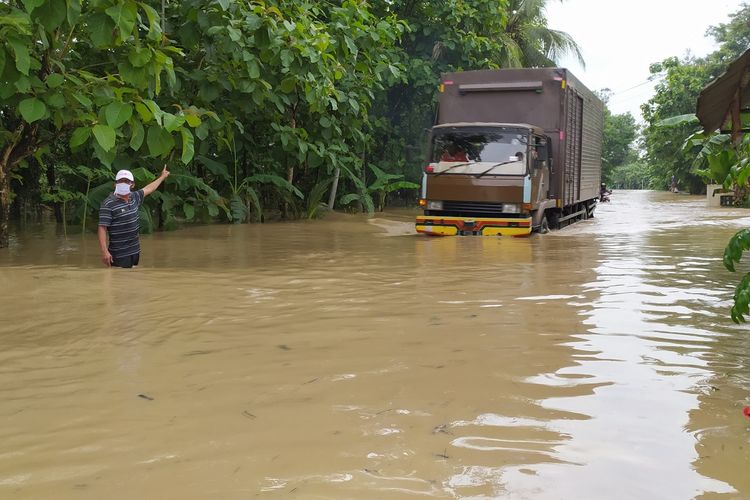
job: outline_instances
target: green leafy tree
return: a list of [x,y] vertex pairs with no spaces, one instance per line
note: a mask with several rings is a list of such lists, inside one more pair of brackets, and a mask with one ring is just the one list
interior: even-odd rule
[[617,189],[649,189],[653,187],[654,181],[652,177],[651,171],[648,165],[642,161],[635,161],[615,166],[610,173],[608,184]]
[[[442,71],[551,63],[561,50],[573,50],[567,38],[545,33],[544,2],[507,0],[391,1],[325,0],[185,0],[177,3],[154,0],[65,0],[13,0],[0,3],[0,144],[1,244],[6,244],[11,187],[35,202],[67,207],[57,220],[83,222],[94,214],[97,197],[107,192],[112,169],[133,169],[138,183],[148,182],[161,163],[169,162],[172,174],[161,190],[145,202],[143,213],[144,229],[169,228],[181,221],[224,219],[235,223],[277,216],[314,216],[327,193],[330,207],[342,201],[359,201],[366,210],[384,205],[389,192],[418,178],[424,128],[430,126],[437,85]],[[513,59],[506,45],[512,42],[519,56]],[[82,167],[97,175],[88,177]]]
[[[711,80],[719,76],[730,62],[750,47],[750,6],[743,1],[739,9],[730,16],[730,22],[711,27],[707,31],[707,35],[712,36],[719,45],[719,49],[703,58],[686,57],[681,59],[672,57],[650,66],[653,77],[662,76],[663,80],[657,85],[654,97],[642,106],[646,126],[643,132],[647,159],[653,170],[653,175],[662,188],[668,187],[671,176],[675,175],[681,187],[695,193],[702,192],[705,174],[704,166],[694,164],[695,153],[701,149],[686,149],[682,147],[686,140],[695,130],[695,123],[688,120],[679,120],[679,115],[694,114],[699,93]],[[657,125],[675,117],[675,122],[666,127]]]
[[[361,156],[368,144],[369,112],[376,93],[400,78],[403,72],[394,55],[395,45],[405,26],[393,16],[375,17],[366,3],[352,1],[336,2],[286,1],[248,3],[189,0],[180,4],[169,17],[169,23],[179,27],[174,33],[186,52],[182,74],[178,76],[184,90],[198,96],[199,102],[217,112],[223,123],[210,126],[199,136],[198,153],[212,163],[202,162],[208,169],[200,174],[208,175],[221,191],[230,193],[232,221],[244,220],[251,210],[256,213],[282,208],[290,217],[308,210],[303,193],[319,193],[321,182],[330,187],[333,176],[343,173],[350,189],[356,189],[362,170]],[[258,179],[265,179],[265,188],[259,189]]]
[[157,11],[147,3],[133,0],[103,0],[92,2],[48,0],[24,0],[0,3],[0,247],[8,245],[8,221],[11,198],[10,180],[31,156],[56,142],[67,141],[71,149],[89,148],[100,162],[109,166],[120,156],[167,157],[176,144],[181,144],[183,162],[189,162],[192,156],[192,135],[189,116],[197,116],[201,112],[182,105],[177,113],[164,112],[154,99],[162,93],[162,79],[169,86],[175,83],[173,56],[180,56],[180,50],[169,44],[162,32]]
[[510,0],[508,8],[509,14],[503,30],[498,35],[503,44],[502,59],[502,67],[551,67],[564,56],[569,55],[575,56],[582,66],[586,66],[579,47],[569,34],[548,27],[545,10],[548,0]]
[[609,184],[613,184],[613,173],[616,168],[628,163],[634,162],[638,157],[634,147],[634,142],[638,134],[638,129],[634,117],[628,112],[623,114],[613,115],[607,105],[611,93],[608,88],[596,93],[604,103],[604,122],[602,152],[602,179]]
[[694,125],[686,124],[664,127],[657,124],[668,118],[694,112],[698,95],[714,74],[713,67],[703,59],[687,58],[681,60],[673,57],[651,66],[650,70],[653,76],[664,75],[662,81],[656,85],[655,95],[641,107],[646,125],[643,132],[646,158],[652,169],[652,175],[660,188],[665,189],[670,185],[670,179],[674,175],[681,189],[700,194],[705,189],[702,179],[692,170],[693,156],[683,151],[682,147],[685,141],[694,130]]
[[[725,188],[732,189],[738,203],[747,205],[750,185],[750,135],[745,134],[737,144],[733,144],[729,136],[715,131],[708,134],[698,131],[689,136],[682,147],[683,154],[692,159],[693,171],[707,181],[723,183]],[[709,28],[708,33],[720,43],[720,49],[701,60],[696,62],[691,69],[692,77],[682,81],[689,84],[689,91],[694,92],[691,82],[708,74],[708,81],[720,75],[731,61],[750,48],[750,5],[742,3],[741,8],[730,17],[730,22]],[[665,137],[677,138],[668,129],[681,127],[683,131],[693,130],[698,120],[692,113],[695,108],[695,98],[692,108],[681,113],[674,111],[669,119],[665,117],[659,122],[653,124],[653,132],[664,133],[661,137],[655,134],[651,138],[652,146],[658,147],[659,143],[666,144]],[[723,263],[729,271],[734,272],[744,253],[750,249],[750,229],[743,229],[735,234],[729,241],[725,249]],[[730,318],[737,323],[744,322],[746,315],[750,314],[750,273],[744,273],[735,290]],[[679,86],[673,85],[672,90],[677,94]],[[652,106],[653,111],[660,112],[659,106]],[[658,104],[652,101],[651,105]]]
[[409,28],[399,43],[401,64],[405,67],[405,80],[394,85],[378,98],[373,120],[377,125],[373,135],[378,148],[371,151],[370,158],[391,173],[404,173],[409,180],[420,179],[426,136],[425,130],[432,126],[437,87],[442,73],[463,70],[491,69],[522,66],[553,66],[558,57],[570,53],[580,56],[579,50],[567,34],[548,29],[544,12],[545,0],[451,0],[438,2],[423,0],[400,2],[379,0],[371,2],[377,15],[393,14],[406,23]]
[[[420,185],[409,181],[405,181],[403,174],[390,174],[371,164],[368,166],[375,176],[375,181],[360,193],[353,193],[343,197],[341,203],[345,205],[353,201],[357,201],[368,207],[368,210],[376,210],[382,212],[385,208],[387,194],[400,189],[419,189]],[[376,199],[376,205],[373,200]]]
[[750,5],[746,2],[742,2],[739,9],[730,15],[730,21],[709,28],[706,34],[712,37],[720,46],[718,50],[712,56],[722,63],[727,64],[745,52],[750,46]]

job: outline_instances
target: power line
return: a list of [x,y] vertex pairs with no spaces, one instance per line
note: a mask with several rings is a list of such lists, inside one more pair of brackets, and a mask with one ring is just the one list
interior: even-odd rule
[[619,95],[651,83],[658,83],[662,79],[666,77],[666,74],[661,74],[652,79],[649,79],[645,81],[633,86],[623,90],[615,92],[613,91],[611,95],[614,96]]

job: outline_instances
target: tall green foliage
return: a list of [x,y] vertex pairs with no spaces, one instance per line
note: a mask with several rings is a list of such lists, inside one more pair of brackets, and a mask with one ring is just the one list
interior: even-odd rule
[[[403,72],[394,55],[395,44],[405,26],[393,16],[375,17],[364,3],[352,1],[336,2],[290,1],[266,2],[217,2],[202,0],[187,0],[172,11],[168,24],[175,26],[174,35],[186,52],[181,79],[183,91],[197,96],[201,104],[214,110],[221,118],[221,124],[210,124],[199,137],[198,152],[213,163],[202,162],[210,171],[200,171],[224,191],[230,191],[234,208],[243,205],[261,210],[262,204],[273,210],[285,208],[290,215],[300,213],[304,205],[303,196],[289,197],[295,185],[300,193],[309,192],[340,168],[351,181],[350,188],[357,191],[362,153],[366,147],[370,125],[369,112],[376,93],[400,78]],[[257,189],[257,175],[266,176],[264,194]],[[242,211],[233,210],[230,217],[235,221],[243,220]]]
[[[73,151],[90,147],[95,158],[105,165],[112,165],[119,156],[166,157],[177,144],[182,148],[182,160],[188,162],[192,155],[192,133],[186,114],[201,115],[201,110],[179,105],[176,113],[165,112],[155,101],[166,87],[176,84],[173,58],[181,55],[180,49],[169,43],[162,32],[156,10],[147,3],[133,0],[103,0],[88,2],[77,0],[24,0],[0,3],[0,247],[7,244],[7,224],[10,202],[10,180],[31,156],[60,141],[66,142]],[[172,104],[179,104],[174,97],[165,100]]]
[[509,16],[504,28],[498,35],[503,44],[502,58],[504,67],[547,67],[554,66],[558,60],[567,55],[572,55],[576,57],[581,65],[585,67],[585,62],[577,44],[569,34],[548,28],[545,10],[547,0],[509,0]]
[[393,173],[403,173],[411,180],[419,180],[427,128],[433,124],[436,91],[442,72],[529,66],[553,66],[558,58],[569,53],[580,56],[578,47],[567,34],[549,29],[543,9],[548,0],[448,0],[444,1],[416,0],[405,2],[392,2],[388,0],[373,0],[374,10],[380,14],[394,14],[408,25],[409,29],[399,44],[401,51],[400,60],[406,70],[404,81],[393,86],[379,98],[375,113],[378,125],[375,135],[375,143],[382,146],[372,152],[373,160]]
[[729,22],[710,27],[707,31],[707,35],[712,36],[720,46],[718,50],[712,55],[722,63],[727,64],[738,57],[750,47],[750,5],[746,2],[742,2],[739,9],[731,15]]
[[750,47],[750,5],[743,2],[738,10],[730,15],[730,21],[707,29],[707,35],[712,36],[719,45],[719,49],[703,58],[685,57],[681,59],[672,57],[651,66],[652,75],[663,79],[657,84],[655,96],[642,106],[646,126],[643,132],[647,160],[660,187],[666,188],[672,175],[677,178],[681,189],[696,193],[703,191],[705,173],[702,166],[694,164],[695,150],[686,149],[682,147],[686,140],[695,130],[695,125],[685,120],[668,127],[658,125],[671,117],[694,113],[699,93],[709,82],[720,75],[729,63]]
[[633,145],[638,132],[635,120],[629,112],[623,114],[613,115],[606,105],[605,107],[602,152],[602,179],[610,185],[613,181],[614,171],[621,166],[636,160],[637,155]]
[[[222,220],[240,222],[274,216],[312,216],[326,195],[335,203],[358,201],[366,209],[382,208],[391,192],[414,189],[419,172],[423,130],[431,125],[436,86],[443,71],[551,64],[564,51],[578,52],[568,36],[545,28],[544,0],[465,0],[392,2],[387,0],[184,0],[180,2],[153,0],[12,0],[0,3],[0,218],[7,224],[11,188],[28,202],[66,204],[65,218],[82,222],[95,216],[96,196],[106,194],[113,170],[130,167],[141,186],[167,162],[172,173],[162,189],[147,200],[144,215],[150,226],[169,227],[177,220]],[[0,225],[0,245],[7,244],[7,227]]]
[[636,163],[637,155],[634,142],[638,134],[638,128],[632,114],[628,113],[613,115],[608,106],[612,91],[606,88],[595,92],[604,104],[604,119],[602,153],[602,181],[611,186],[630,189],[644,187],[643,178],[638,177],[637,182],[631,178],[635,171],[640,171],[640,164]]
[[647,160],[652,170],[652,176],[663,190],[670,186],[670,178],[674,175],[681,190],[685,190],[694,193],[700,193],[704,187],[702,179],[692,171],[693,157],[684,151],[682,147],[686,139],[694,130],[694,125],[684,124],[668,127],[658,126],[659,123],[668,118],[694,112],[698,95],[714,75],[714,66],[709,64],[705,59],[686,58],[682,60],[673,57],[651,66],[652,75],[663,75],[663,80],[657,85],[654,97],[641,107],[646,125],[643,132]]

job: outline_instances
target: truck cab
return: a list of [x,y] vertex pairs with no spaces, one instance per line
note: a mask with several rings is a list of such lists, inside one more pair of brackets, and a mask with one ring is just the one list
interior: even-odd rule
[[441,124],[433,127],[430,142],[428,163],[424,169],[421,203],[425,215],[417,217],[416,230],[421,233],[439,235],[496,235],[527,236],[540,221],[533,219],[540,207],[544,208],[548,199],[550,170],[548,139],[540,128],[527,124],[466,122]]

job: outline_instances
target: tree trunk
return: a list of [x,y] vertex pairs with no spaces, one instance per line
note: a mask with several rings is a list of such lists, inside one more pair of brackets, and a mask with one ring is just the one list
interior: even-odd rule
[[4,248],[9,246],[9,225],[10,203],[10,181],[9,177],[6,173],[6,165],[4,162],[0,164],[0,248]]
[[329,210],[333,210],[335,202],[340,174],[340,168],[336,167],[335,171],[332,185],[329,197],[328,206]]
[[[56,186],[56,177],[55,173],[54,166],[50,166],[46,168],[46,175],[50,190]],[[63,218],[61,206],[60,202],[53,202],[52,204],[56,222],[59,223],[63,223]]]
[[[294,178],[294,163],[292,163],[288,166],[287,173],[287,181],[292,185]],[[289,219],[289,203],[285,201],[284,205],[284,209],[283,211],[285,219]],[[295,114],[296,110],[293,110],[292,116],[291,118],[290,125],[292,129],[296,129],[296,121]]]
[[[361,157],[362,158],[362,162],[361,181],[365,187],[365,191],[361,194],[364,196],[366,189],[367,184],[366,181],[366,177],[367,159],[368,161],[366,150],[363,149]],[[361,199],[357,201],[357,209],[359,213],[364,213],[365,209]]]

